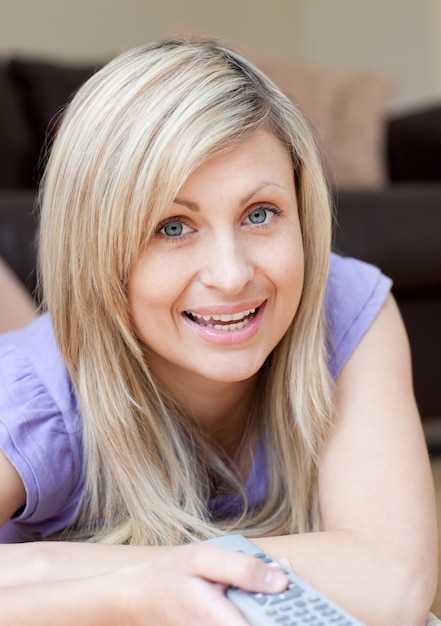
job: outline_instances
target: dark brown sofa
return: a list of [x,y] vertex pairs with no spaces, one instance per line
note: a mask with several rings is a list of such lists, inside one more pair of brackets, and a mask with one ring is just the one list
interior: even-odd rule
[[394,280],[393,291],[407,328],[412,349],[415,390],[422,417],[441,417],[441,184],[415,184],[393,184],[381,190],[341,190],[336,192],[336,227],[334,247],[345,254],[354,256],[376,264]]
[[[377,265],[394,280],[394,292],[408,330],[413,356],[416,395],[421,413],[425,418],[441,415],[441,105],[386,120],[386,139],[389,173],[389,182],[380,189],[334,189],[336,220],[334,247],[337,251],[369,261]],[[48,136],[55,132],[61,109],[74,91],[95,70],[93,66],[79,67],[16,59],[0,63],[0,254],[10,265],[33,294],[35,289],[36,234],[38,217],[34,209],[35,191],[41,169],[42,155]]]

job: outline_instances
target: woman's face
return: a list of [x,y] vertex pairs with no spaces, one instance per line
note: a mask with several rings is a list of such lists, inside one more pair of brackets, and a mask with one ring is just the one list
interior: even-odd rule
[[129,306],[135,330],[147,348],[147,357],[152,373],[170,389],[178,383],[192,389],[197,383],[220,382],[224,384],[247,380],[253,376],[285,333],[296,313],[303,285],[304,261],[292,164],[289,154],[279,141],[266,130],[260,130],[231,150],[209,159],[190,176],[157,226],[156,231],[132,270],[128,284]]

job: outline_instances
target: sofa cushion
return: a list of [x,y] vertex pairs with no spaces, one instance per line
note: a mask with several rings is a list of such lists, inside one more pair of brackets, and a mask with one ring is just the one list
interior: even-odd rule
[[334,195],[336,210],[336,222],[334,247],[337,252],[356,257],[378,266],[394,280],[394,291],[414,293],[434,290],[439,293],[441,289],[441,247],[439,241],[441,230],[441,185],[405,184],[388,185],[383,190],[335,190]]
[[386,182],[388,174],[386,160],[386,137],[387,108],[394,86],[393,81],[387,77],[372,71],[359,71],[301,64],[289,61],[274,60],[252,56],[256,63],[301,109],[309,121],[324,152],[324,163],[327,168],[331,185],[338,187],[380,187]]
[[32,187],[35,183],[32,174],[37,158],[38,145],[32,133],[20,100],[4,64],[0,64],[0,188],[11,188]]
[[35,292],[36,284],[37,229],[38,217],[36,210],[36,195],[34,190],[3,190],[0,194],[0,255],[32,294]]
[[388,128],[388,151],[391,182],[400,181],[441,182],[441,104],[421,110],[398,115],[391,119]]
[[95,71],[97,67],[89,65],[80,66],[18,58],[14,58],[9,61],[8,68],[9,75],[18,88],[22,103],[35,133],[40,147],[55,133],[61,117],[63,109],[78,89]]

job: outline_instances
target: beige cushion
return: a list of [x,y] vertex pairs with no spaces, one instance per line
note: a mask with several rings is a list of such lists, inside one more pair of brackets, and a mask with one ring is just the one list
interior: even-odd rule
[[385,182],[387,175],[385,157],[385,123],[388,102],[393,90],[393,83],[389,78],[370,71],[356,71],[312,66],[286,61],[261,58],[251,54],[253,60],[301,109],[311,124],[324,154],[325,166],[328,171],[330,183],[339,187],[378,187]]

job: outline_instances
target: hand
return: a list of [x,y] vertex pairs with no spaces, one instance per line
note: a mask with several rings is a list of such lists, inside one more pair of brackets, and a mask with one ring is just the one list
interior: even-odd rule
[[287,586],[287,579],[277,568],[263,563],[251,556],[226,550],[215,546],[204,544],[177,547],[159,558],[120,571],[125,580],[125,623],[135,626],[247,626],[246,622],[238,610],[225,596],[225,586],[232,585],[254,592],[274,593],[282,591]]

